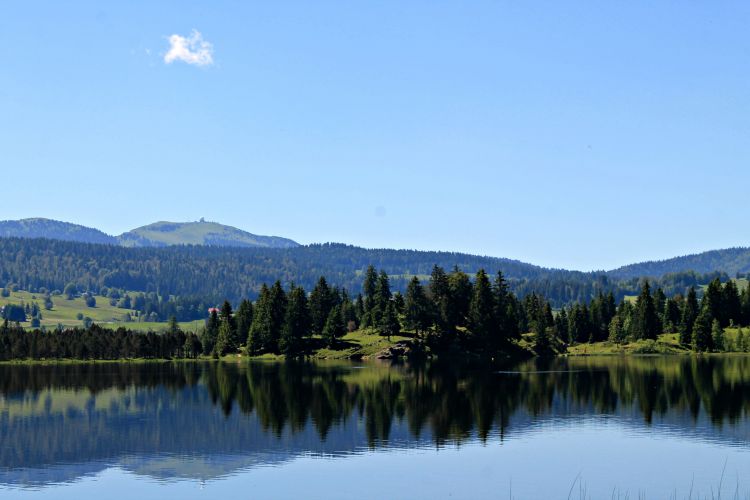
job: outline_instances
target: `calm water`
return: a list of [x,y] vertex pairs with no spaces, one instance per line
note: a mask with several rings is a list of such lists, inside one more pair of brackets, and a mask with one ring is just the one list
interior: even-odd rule
[[243,496],[261,498],[569,498],[605,498],[689,498],[716,497],[721,483],[723,498],[747,498],[750,488],[750,357],[683,358],[679,357],[640,357],[636,358],[582,358],[544,362],[534,361],[501,369],[457,364],[397,365],[380,364],[188,363],[135,365],[121,364],[38,366],[0,366],[0,498],[214,498]]

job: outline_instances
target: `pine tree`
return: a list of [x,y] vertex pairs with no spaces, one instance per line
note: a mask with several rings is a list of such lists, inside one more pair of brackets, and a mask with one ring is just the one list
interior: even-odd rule
[[697,295],[694,287],[691,287],[684,303],[682,312],[680,326],[680,345],[687,346],[693,344],[693,334],[694,324],[699,313],[699,307],[697,299]]
[[649,339],[656,340],[662,329],[653,298],[650,292],[650,287],[647,280],[643,285],[641,292],[636,302],[634,315],[633,334],[635,339]]
[[474,340],[480,345],[484,346],[490,349],[497,348],[499,340],[494,315],[494,298],[486,272],[482,268],[477,272],[476,276],[468,312],[468,327]]
[[259,297],[255,304],[253,314],[253,319],[249,331],[247,343],[247,349],[249,353],[259,353],[264,347],[264,340],[270,336],[271,321],[270,310],[270,290],[267,285],[263,284],[259,293]]
[[253,305],[249,300],[245,299],[240,303],[236,315],[237,338],[239,345],[245,345],[247,342],[249,331],[252,323],[253,315]]
[[472,294],[472,284],[468,275],[462,271],[456,266],[448,276],[449,294],[451,307],[449,309],[450,313],[451,323],[456,326],[467,326],[467,322]]
[[[323,341],[328,347],[332,347],[336,342],[337,339],[342,337],[346,333],[342,318],[341,312],[339,306],[335,306],[330,312],[323,329],[322,334]],[[388,306],[392,308],[393,304]]]
[[213,309],[206,323],[201,340],[204,355],[210,355],[214,349],[218,335],[220,323],[217,312]]
[[416,276],[411,279],[407,288],[404,309],[404,320],[406,328],[414,331],[417,336],[427,331],[432,324],[429,303],[426,294],[418,278]]
[[363,326],[376,326],[373,322],[372,312],[375,307],[376,300],[375,295],[378,278],[374,266],[370,265],[366,271],[363,285],[364,303],[364,307],[363,316],[361,320]]
[[735,282],[730,279],[724,286],[722,293],[723,316],[722,321],[722,326],[729,326],[732,322],[735,324],[741,324],[742,320],[742,309],[739,292]]
[[312,322],[312,331],[316,334],[320,334],[324,326],[333,304],[332,292],[325,278],[321,276],[316,285],[310,294],[309,305]]
[[380,319],[379,326],[379,331],[380,335],[385,336],[389,339],[393,336],[399,335],[401,330],[401,326],[393,303],[388,303]]
[[309,333],[312,320],[308,305],[307,295],[302,287],[292,287],[288,295],[288,298],[283,326],[279,343],[279,348],[281,352],[287,355],[295,355],[301,351],[303,338]]
[[429,286],[430,294],[433,304],[432,308],[435,313],[435,322],[440,341],[447,344],[454,331],[455,325],[452,325],[450,299],[450,289],[447,275],[442,267],[435,265],[432,271]]
[[711,313],[708,307],[702,307],[695,321],[693,329],[693,350],[700,352],[709,351],[713,348],[712,327],[712,323],[713,321]]
[[228,353],[235,352],[237,348],[236,333],[229,318],[225,317],[221,319],[216,341],[213,352],[214,352],[216,356],[222,356]]
[[706,309],[711,319],[718,319],[723,324],[724,318],[723,289],[719,278],[716,278],[710,282],[705,291],[701,304],[701,309]]
[[387,307],[391,302],[392,296],[389,278],[386,272],[381,270],[379,274],[375,291],[375,303],[371,311],[373,324],[378,324]]

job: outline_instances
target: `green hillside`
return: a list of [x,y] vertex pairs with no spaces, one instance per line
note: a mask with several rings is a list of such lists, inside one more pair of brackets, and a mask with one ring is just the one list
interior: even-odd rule
[[[12,291],[9,297],[0,297],[0,307],[10,304],[28,304],[37,303],[40,307],[42,316],[41,325],[50,328],[54,328],[61,324],[66,327],[83,326],[83,320],[79,316],[91,318],[95,323],[112,327],[123,326],[133,330],[158,331],[165,329],[167,324],[163,322],[140,322],[134,310],[120,308],[110,305],[108,297],[95,295],[96,307],[88,307],[81,296],[68,301],[63,295],[52,296],[53,306],[51,310],[44,309],[44,299],[43,295],[22,291]],[[180,323],[184,331],[195,331],[204,324],[203,320]],[[30,319],[21,326],[31,327]],[[128,322],[125,317],[130,318]]]
[[296,242],[285,238],[270,236],[260,236],[229,226],[201,220],[197,222],[178,223],[162,221],[138,228],[123,234],[118,237],[120,244],[129,247],[141,247],[183,245],[202,245],[235,247],[290,248],[298,246]]

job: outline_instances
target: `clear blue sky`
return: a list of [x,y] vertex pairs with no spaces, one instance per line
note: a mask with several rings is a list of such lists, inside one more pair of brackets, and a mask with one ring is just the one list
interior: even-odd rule
[[210,1],[46,2],[4,1],[0,7],[0,155],[3,219],[41,216],[81,223],[115,234],[157,220],[216,220],[257,233],[288,236],[302,243],[336,241],[364,246],[452,250],[515,258],[542,265],[589,270],[714,248],[750,244],[747,219],[750,196],[750,2],[550,2],[454,1],[228,2]]

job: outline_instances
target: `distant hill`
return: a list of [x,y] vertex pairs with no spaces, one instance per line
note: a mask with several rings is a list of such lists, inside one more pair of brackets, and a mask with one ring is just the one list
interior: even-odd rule
[[629,279],[641,277],[660,277],[666,274],[688,271],[694,271],[698,273],[708,273],[716,271],[723,272],[733,276],[738,273],[744,274],[750,272],[750,248],[739,247],[727,249],[709,251],[697,254],[677,257],[659,261],[651,261],[624,266],[608,272],[608,276],[615,279]]
[[113,245],[118,243],[116,238],[98,230],[80,225],[43,218],[26,218],[28,219],[0,221],[0,237],[41,238],[87,243],[108,244]]
[[137,228],[116,237],[107,234],[99,230],[71,223],[42,218],[28,218],[30,219],[0,221],[0,238],[43,238],[55,240],[134,247],[162,247],[174,245],[201,245],[223,247],[262,248],[292,248],[300,245],[292,240],[281,237],[256,235],[230,226],[204,221],[179,223],[169,222],[160,222]]
[[179,223],[162,221],[134,229],[119,236],[118,240],[122,246],[131,247],[161,247],[175,245],[202,245],[228,247],[259,248],[292,248],[300,245],[289,239],[273,236],[260,236],[229,226],[201,220],[202,221]]

